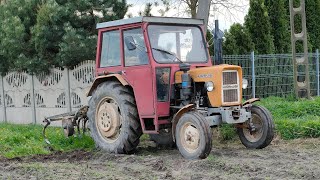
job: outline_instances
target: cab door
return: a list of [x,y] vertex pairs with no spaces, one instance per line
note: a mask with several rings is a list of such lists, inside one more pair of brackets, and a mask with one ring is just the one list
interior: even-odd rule
[[[135,96],[137,106],[141,121],[144,127],[144,121],[141,119],[154,119],[155,115],[154,101],[153,84],[153,75],[151,66],[146,49],[144,37],[142,29],[140,25],[139,27],[126,29],[122,29],[122,39],[123,53],[124,69],[122,73],[125,78],[133,88]],[[128,48],[125,42],[126,38],[132,38],[134,40],[135,48],[133,49]]]

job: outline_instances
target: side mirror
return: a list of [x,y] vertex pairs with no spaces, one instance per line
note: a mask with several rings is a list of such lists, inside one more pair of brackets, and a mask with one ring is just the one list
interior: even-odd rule
[[127,36],[127,38],[126,36],[124,40],[125,42],[126,47],[127,45],[128,50],[131,50],[129,51],[134,50],[137,48],[134,40],[132,36]]

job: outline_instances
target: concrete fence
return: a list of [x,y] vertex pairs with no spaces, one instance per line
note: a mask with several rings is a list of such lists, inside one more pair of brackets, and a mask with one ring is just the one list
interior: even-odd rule
[[86,61],[71,69],[63,68],[65,69],[58,68],[52,69],[50,74],[31,75],[24,72],[9,72],[4,76],[0,76],[0,122],[16,123],[23,124],[32,124],[41,123],[45,116],[46,117],[75,110],[80,107],[87,104],[87,100],[86,93],[89,89],[94,79],[94,75],[95,61]]

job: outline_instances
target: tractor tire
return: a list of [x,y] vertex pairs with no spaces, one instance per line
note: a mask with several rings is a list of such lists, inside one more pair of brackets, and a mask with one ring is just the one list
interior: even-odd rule
[[142,131],[138,115],[138,113],[134,97],[132,92],[127,88],[118,82],[113,81],[109,81],[100,84],[93,93],[91,100],[89,102],[89,108],[88,112],[89,122],[89,127],[91,131],[91,135],[96,144],[97,147],[111,153],[128,154],[132,153],[135,150],[139,143],[139,139],[142,134]]
[[212,133],[211,129],[209,125],[203,116],[197,112],[194,111],[183,114],[179,120],[176,127],[175,134],[176,144],[180,152],[184,158],[189,159],[203,159],[207,157],[210,153],[212,148]]
[[[253,149],[260,149],[264,148],[270,144],[273,139],[274,135],[274,123],[272,119],[271,113],[265,108],[261,106],[255,105],[253,105],[251,110],[252,114],[252,122],[255,128],[255,131],[253,132],[250,131],[249,128],[237,128],[237,132],[242,143],[246,148]],[[246,122],[247,127],[249,127],[249,121]]]
[[175,143],[173,139],[172,133],[172,129],[170,128],[166,129],[161,129],[159,132],[159,134],[150,134],[150,140],[155,142],[157,146],[157,147],[164,148],[173,148],[175,147]]

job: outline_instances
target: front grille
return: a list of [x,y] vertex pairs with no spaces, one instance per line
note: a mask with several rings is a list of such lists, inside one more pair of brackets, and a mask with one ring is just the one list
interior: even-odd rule
[[238,73],[235,69],[234,71],[224,71],[223,74],[223,85],[222,89],[223,93],[223,103],[231,103],[238,102],[239,100],[239,92],[240,94],[239,86],[240,88]]
[[223,97],[224,95],[223,99],[224,97],[224,102],[237,102],[238,100],[238,90],[236,89],[232,89],[228,90],[224,90],[224,94]]
[[233,71],[231,72],[223,72],[223,85],[232,84],[237,84],[237,80],[238,82],[237,78],[238,74],[237,76],[237,71]]

